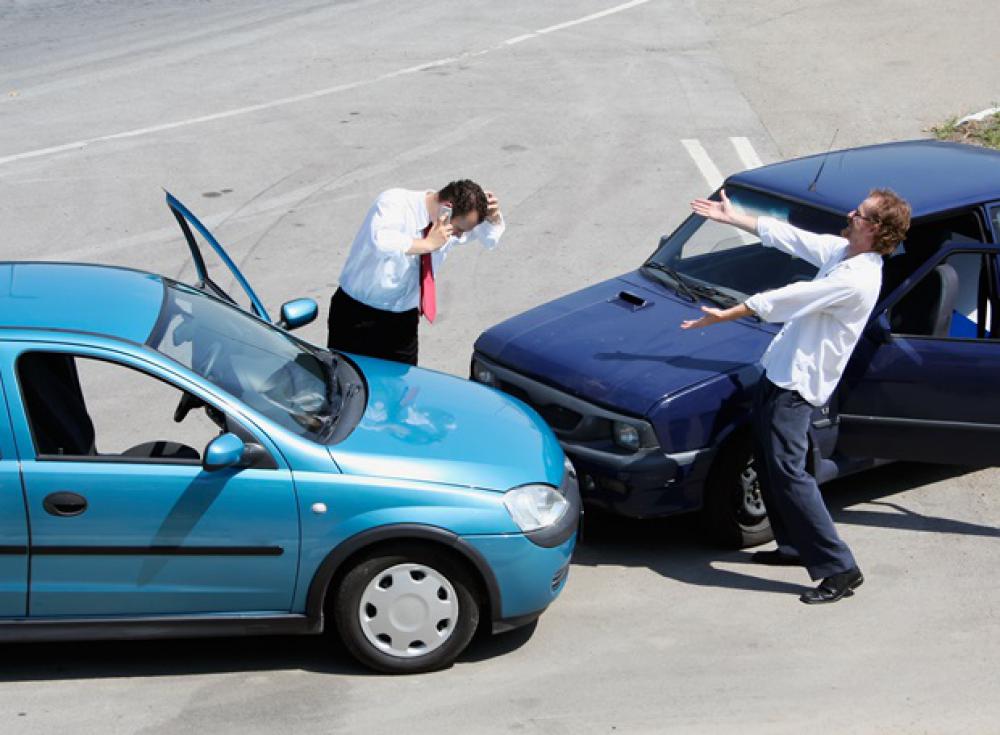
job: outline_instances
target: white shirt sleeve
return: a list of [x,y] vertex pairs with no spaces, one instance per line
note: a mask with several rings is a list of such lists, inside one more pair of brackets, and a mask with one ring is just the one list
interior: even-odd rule
[[746,306],[762,319],[769,322],[787,322],[807,314],[830,309],[847,301],[857,294],[858,286],[848,269],[837,269],[827,277],[805,282],[795,282],[780,288],[755,294],[745,301]]
[[770,217],[762,216],[758,218],[757,230],[763,245],[777,249],[804,260],[820,268],[831,258],[838,254],[844,243],[844,238],[833,235],[816,234],[793,226],[783,221]]
[[470,232],[470,236],[480,241],[487,250],[493,250],[498,246],[500,238],[505,230],[505,222],[501,213],[500,222],[495,224],[488,220],[484,220],[480,223]]
[[384,252],[403,254],[412,247],[413,239],[408,227],[405,204],[395,200],[384,192],[376,201],[373,207],[374,211],[370,221],[370,239],[377,249]]

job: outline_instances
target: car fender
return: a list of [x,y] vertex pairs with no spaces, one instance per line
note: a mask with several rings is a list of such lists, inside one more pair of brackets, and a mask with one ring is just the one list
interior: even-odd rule
[[330,586],[344,563],[357,553],[385,542],[410,541],[421,541],[435,543],[453,550],[466,560],[476,571],[483,582],[493,620],[501,617],[501,597],[497,580],[488,563],[477,550],[456,534],[446,529],[431,525],[404,523],[396,523],[367,529],[344,540],[328,553],[314,573],[308,591],[306,603],[306,613],[311,620],[322,621],[325,601]]

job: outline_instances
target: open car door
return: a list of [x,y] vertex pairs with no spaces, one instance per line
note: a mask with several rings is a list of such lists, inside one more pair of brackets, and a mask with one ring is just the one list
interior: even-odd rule
[[241,272],[217,240],[187,207],[167,191],[166,196],[167,203],[178,222],[190,249],[198,277],[197,288],[242,308],[246,308],[230,295],[210,276],[203,251],[195,234],[196,231],[223,263],[249,299],[249,311],[259,318],[268,322],[272,321],[265,308]]
[[853,355],[842,385],[845,394],[841,401],[838,451],[845,455],[955,464],[1000,465],[1000,393],[995,385],[1000,369],[1000,275],[998,271],[999,245],[989,243],[945,242],[936,255],[903,282],[876,313]]

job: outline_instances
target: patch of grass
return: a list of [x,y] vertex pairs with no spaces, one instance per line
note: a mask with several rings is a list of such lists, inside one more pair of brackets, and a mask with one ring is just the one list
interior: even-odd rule
[[939,125],[931,128],[930,132],[939,140],[958,142],[982,146],[1000,150],[1000,111],[979,120],[974,120],[958,123],[958,118],[953,117]]

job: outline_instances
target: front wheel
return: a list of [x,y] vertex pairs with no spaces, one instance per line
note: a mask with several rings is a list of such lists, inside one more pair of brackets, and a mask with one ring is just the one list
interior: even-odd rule
[[417,546],[402,546],[383,550],[361,560],[345,575],[335,594],[334,611],[337,627],[347,649],[362,663],[374,669],[389,673],[417,673],[448,667],[466,647],[476,630],[479,620],[479,607],[473,594],[474,586],[463,568],[445,553]]
[[758,545],[772,540],[773,536],[762,497],[756,469],[756,461],[748,438],[738,438],[723,446],[711,470],[706,484],[703,514],[706,529],[713,540],[724,546],[740,548]]

